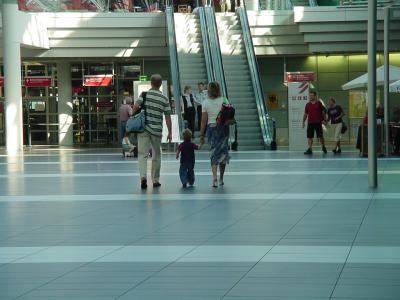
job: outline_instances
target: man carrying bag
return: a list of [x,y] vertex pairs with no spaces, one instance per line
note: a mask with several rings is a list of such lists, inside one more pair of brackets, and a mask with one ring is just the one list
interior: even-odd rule
[[138,138],[138,152],[139,170],[141,181],[141,189],[147,189],[147,160],[149,156],[149,149],[153,148],[152,159],[152,163],[151,176],[154,188],[160,187],[161,185],[159,181],[160,177],[161,159],[161,144],[163,124],[163,115],[165,115],[166,123],[168,130],[167,142],[171,142],[172,138],[171,110],[168,98],[161,93],[160,89],[162,82],[162,76],[157,74],[151,76],[151,89],[146,93],[144,99],[140,96],[136,101],[133,109],[134,113],[140,111],[140,109],[144,116],[144,131],[137,134]]

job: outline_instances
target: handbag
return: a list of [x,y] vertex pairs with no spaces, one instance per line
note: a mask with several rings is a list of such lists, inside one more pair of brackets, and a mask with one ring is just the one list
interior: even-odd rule
[[220,125],[231,125],[236,124],[235,115],[235,109],[231,103],[227,100],[229,99],[224,98],[223,103],[221,107],[221,109],[216,119],[216,123]]
[[345,134],[348,129],[348,128],[344,122],[342,122],[341,134]]
[[144,132],[146,120],[145,108],[146,94],[144,91],[142,94],[143,102],[140,111],[128,119],[126,125],[126,132],[133,133],[140,133]]

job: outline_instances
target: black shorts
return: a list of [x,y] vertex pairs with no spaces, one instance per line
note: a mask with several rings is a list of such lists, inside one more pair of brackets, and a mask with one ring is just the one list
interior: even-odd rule
[[309,123],[307,127],[307,138],[314,138],[314,131],[316,134],[318,139],[323,137],[323,134],[322,123]]

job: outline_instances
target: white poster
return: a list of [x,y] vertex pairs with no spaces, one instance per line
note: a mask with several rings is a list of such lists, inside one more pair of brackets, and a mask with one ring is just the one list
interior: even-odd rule
[[303,119],[305,106],[309,99],[309,82],[288,82],[288,107],[289,129],[289,150],[305,150],[307,147],[306,133],[306,129],[302,127],[302,123]]
[[[179,129],[179,124],[178,117],[175,113],[174,115],[171,115],[172,129],[172,143],[180,143],[181,141],[181,139]],[[165,117],[164,115],[163,124],[162,143],[167,143],[168,130],[166,124]]]
[[[175,113],[175,115],[171,115],[172,127],[172,143],[180,143],[181,141],[179,127],[179,122],[178,117]],[[137,99],[139,95],[143,92],[144,92],[148,91],[151,87],[151,85],[150,81],[134,81],[134,98]],[[163,124],[162,143],[167,143],[167,138],[168,132],[165,120],[165,115],[163,119]],[[161,88],[160,86],[160,90],[167,98],[168,96],[168,88],[167,81],[163,80]]]
[[[149,81],[134,81],[134,88],[133,99],[136,100],[142,92],[147,91],[151,88],[151,82]],[[168,96],[168,87],[167,82],[165,79],[162,83],[162,87],[161,85],[160,90],[167,98]]]

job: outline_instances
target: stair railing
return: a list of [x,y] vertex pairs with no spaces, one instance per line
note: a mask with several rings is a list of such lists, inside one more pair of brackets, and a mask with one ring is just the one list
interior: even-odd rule
[[181,88],[179,71],[179,67],[177,49],[176,35],[175,30],[174,13],[174,9],[173,4],[167,6],[165,12],[166,16],[168,43],[168,47],[170,59],[170,65],[171,75],[173,87],[173,91],[175,108],[175,112],[178,117],[179,129],[181,133],[183,126],[183,120],[181,110]]
[[215,80],[219,82],[221,88],[221,92],[224,97],[228,98],[228,93],[226,85],[225,75],[222,61],[222,57],[218,31],[214,9],[211,5],[204,8],[206,16],[207,29],[209,40],[210,49],[212,60],[213,72]]
[[237,9],[239,16],[243,34],[243,39],[246,51],[250,72],[252,82],[255,95],[260,124],[263,137],[264,147],[270,150],[273,140],[273,129],[271,128],[271,124],[268,112],[266,107],[265,96],[260,78],[259,66],[258,65],[254,49],[247,13],[245,6],[243,6]]
[[208,31],[207,20],[206,16],[205,9],[204,7],[200,7],[199,10],[199,15],[201,31],[203,44],[203,49],[205,58],[207,74],[208,82],[214,81],[216,80],[213,68],[213,61],[211,53],[209,38]]

